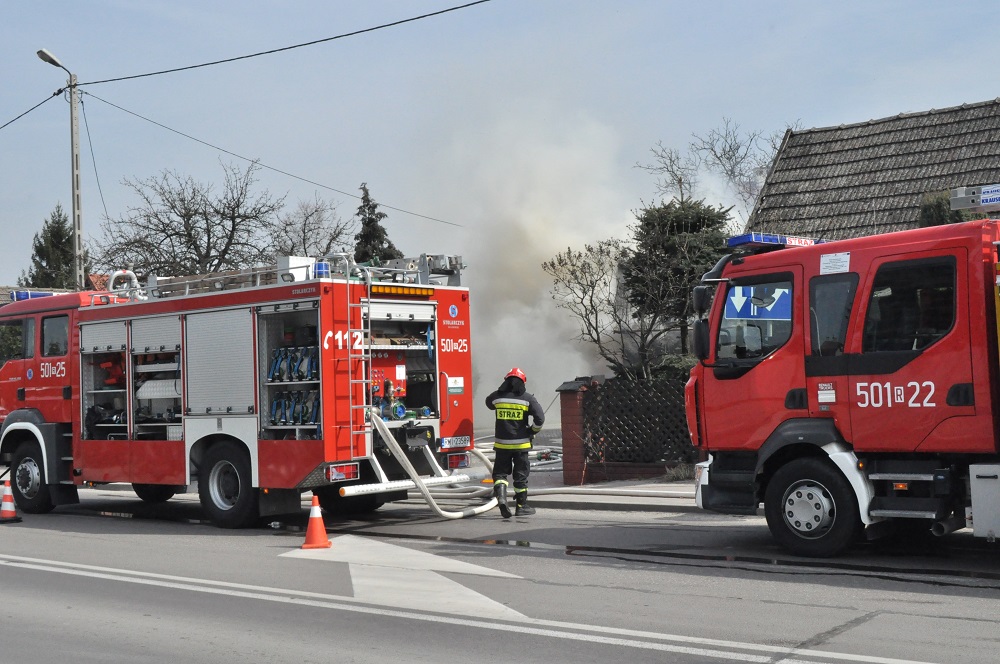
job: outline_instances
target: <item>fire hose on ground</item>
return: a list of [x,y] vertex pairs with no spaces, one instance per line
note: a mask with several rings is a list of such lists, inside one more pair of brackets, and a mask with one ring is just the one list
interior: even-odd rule
[[428,504],[439,516],[449,519],[459,519],[469,516],[473,516],[487,512],[497,506],[497,500],[493,497],[487,502],[479,506],[467,508],[459,512],[443,510],[437,503],[419,474],[412,465],[388,428],[377,414],[373,413],[371,420],[375,428],[390,451],[410,477]]
[[[497,500],[493,496],[484,504],[458,511],[443,510],[437,503],[434,497],[459,497],[468,499],[481,498],[493,493],[491,488],[458,487],[454,488],[435,487],[433,491],[428,488],[380,417],[372,416],[372,423],[389,449],[410,477],[426,502],[440,517],[451,519],[457,519],[482,514],[491,510],[497,506]],[[690,493],[671,491],[656,491],[637,489],[609,489],[586,487],[557,487],[533,490],[531,495],[554,495],[561,494],[642,498],[647,497],[672,498],[690,498]],[[492,465],[485,453],[476,448],[470,451],[492,472]]]

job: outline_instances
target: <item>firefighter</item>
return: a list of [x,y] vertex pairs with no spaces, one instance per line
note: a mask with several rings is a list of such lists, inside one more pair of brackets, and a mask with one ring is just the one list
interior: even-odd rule
[[[486,398],[486,406],[496,412],[495,440],[494,447],[495,454],[493,474],[494,490],[502,516],[506,519],[512,516],[507,501],[508,475],[512,474],[516,505],[515,516],[524,516],[535,514],[535,509],[527,504],[528,488],[528,479],[530,468],[529,453],[534,435],[540,431],[544,422],[544,414],[537,399],[525,390],[526,375],[516,367],[507,372],[501,387]],[[529,425],[529,417],[533,420]]]

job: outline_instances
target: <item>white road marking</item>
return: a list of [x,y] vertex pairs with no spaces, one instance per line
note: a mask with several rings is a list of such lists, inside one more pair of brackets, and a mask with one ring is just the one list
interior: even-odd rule
[[338,535],[331,538],[332,547],[323,549],[295,549],[279,556],[316,559],[357,564],[374,565],[413,570],[423,570],[498,577],[515,579],[519,576],[409,548],[368,538],[351,535]]
[[403,609],[430,611],[480,618],[513,621],[525,621],[528,617],[502,604],[432,571],[394,568],[351,563],[350,570],[355,598],[366,603]]
[[[665,652],[688,654],[703,657],[766,664],[774,661],[773,655],[782,655],[781,664],[814,664],[827,661],[858,662],[869,664],[931,664],[920,661],[780,647],[609,627],[529,618],[510,623],[431,614],[373,607],[357,599],[303,591],[176,576],[0,554],[0,566],[5,566],[159,587],[357,613],[490,630]],[[751,652],[772,653],[757,656]]]
[[527,618],[522,614],[435,572],[441,572],[509,578],[520,578],[515,575],[373,539],[349,535],[331,537],[332,547],[322,549],[295,549],[279,556],[348,563],[355,597],[368,603],[396,608],[430,611],[476,617],[519,621]]

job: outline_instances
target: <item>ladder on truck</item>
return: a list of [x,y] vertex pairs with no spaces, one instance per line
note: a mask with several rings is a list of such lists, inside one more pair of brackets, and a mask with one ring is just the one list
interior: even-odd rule
[[[415,259],[403,259],[392,261],[386,266],[357,265],[350,256],[341,258],[347,262],[344,273],[348,275],[356,274],[361,277],[360,282],[352,282],[348,277],[347,292],[347,311],[348,353],[350,430],[352,455],[358,456],[357,451],[367,442],[368,454],[379,483],[386,483],[390,481],[372,453],[375,443],[375,432],[371,418],[380,416],[374,410],[371,374],[372,342],[370,309],[372,283],[377,278],[407,281],[419,283],[428,281],[420,274]],[[363,285],[364,291],[357,300],[353,297],[351,288]],[[354,340],[359,338],[361,342],[356,349]]]
[[[371,360],[371,321],[369,313],[371,286],[371,273],[366,269],[362,271],[363,280],[359,283],[355,283],[348,279],[347,288],[347,314],[349,391],[349,421],[352,456],[356,457],[366,441],[371,441],[372,426],[370,421],[372,404],[372,390],[370,374]],[[388,481],[375,461],[370,449],[368,451],[373,460],[373,466],[380,482]],[[352,288],[361,286],[365,289],[356,302],[352,295]],[[356,345],[354,339],[360,339],[360,343]]]
[[[460,285],[461,257],[423,255],[418,258],[405,258],[392,260],[381,266],[357,265],[351,256],[338,254],[335,259],[346,263],[343,270],[344,275],[356,275],[362,277],[357,283],[348,278],[347,303],[348,353],[350,430],[352,453],[355,457],[364,442],[368,443],[368,456],[379,483],[385,484],[390,482],[373,453],[377,432],[371,418],[381,417],[374,409],[371,374],[372,342],[370,309],[372,285],[374,280],[430,285],[443,278],[450,285]],[[431,455],[427,458],[434,474],[439,479],[446,479],[448,474]],[[363,286],[364,291],[356,301],[352,295],[351,286]],[[354,343],[356,338],[362,339],[357,349]]]

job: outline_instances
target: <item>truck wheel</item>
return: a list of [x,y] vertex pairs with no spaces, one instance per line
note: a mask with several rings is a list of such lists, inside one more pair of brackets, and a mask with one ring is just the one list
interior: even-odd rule
[[765,515],[771,533],[780,544],[796,555],[812,557],[832,557],[842,552],[855,541],[861,529],[857,500],[846,479],[830,462],[819,458],[803,458],[792,461],[778,470],[770,480],[765,495]]
[[25,441],[17,447],[11,462],[12,478],[11,486],[14,499],[17,506],[26,513],[39,514],[51,512],[54,507],[48,486],[45,482],[44,464],[39,446],[35,441]]
[[347,516],[370,513],[380,508],[384,503],[377,494],[372,494],[348,497],[342,497],[339,493],[339,487],[328,487],[314,490],[319,499],[321,507],[329,516]]
[[198,480],[200,503],[211,521],[217,526],[223,528],[243,528],[254,524],[258,518],[258,492],[252,487],[250,463],[246,450],[232,442],[225,441],[214,445],[205,453],[200,467]]
[[144,502],[151,503],[164,503],[176,494],[176,488],[171,485],[143,484],[139,484],[133,483],[132,487],[137,496]]

